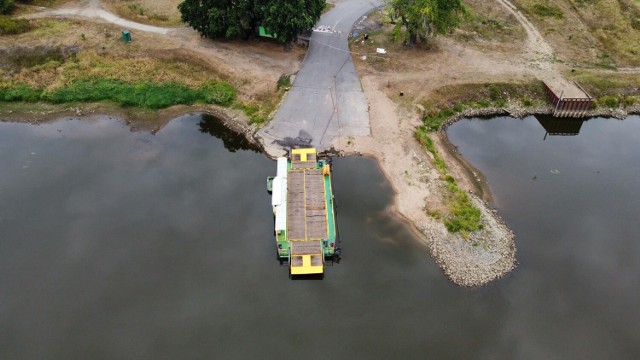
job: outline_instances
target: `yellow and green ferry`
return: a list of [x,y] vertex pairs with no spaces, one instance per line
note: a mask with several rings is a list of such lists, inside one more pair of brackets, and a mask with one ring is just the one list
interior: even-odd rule
[[320,159],[315,148],[291,149],[288,157],[277,158],[277,176],[267,179],[267,186],[272,195],[272,204],[275,220],[275,234],[278,258],[283,262],[288,262],[291,276],[302,275],[323,274],[326,261],[332,261],[338,257],[340,250],[334,206],[333,186],[331,176],[331,165],[329,159]]

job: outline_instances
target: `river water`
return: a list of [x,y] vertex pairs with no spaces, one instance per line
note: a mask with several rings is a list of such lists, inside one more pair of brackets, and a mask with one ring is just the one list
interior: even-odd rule
[[[460,122],[450,128],[450,137],[488,177],[497,205],[518,236],[520,266],[512,275],[479,289],[458,288],[447,280],[406,226],[388,214],[393,192],[372,159],[346,158],[334,160],[335,191],[344,250],[341,263],[328,268],[324,280],[291,281],[276,259],[270,198],[265,189],[265,177],[275,174],[275,164],[219,125],[215,119],[197,114],[175,119],[155,135],[132,132],[119,121],[107,118],[58,121],[40,126],[0,122],[0,359],[162,359],[337,358],[544,359],[599,358],[633,359],[640,357],[638,284],[637,206],[638,160],[633,157],[635,122],[592,121],[582,127],[585,134],[592,124],[605,123],[592,139],[582,135],[567,140],[585,139],[593,149],[565,162],[559,162],[571,148],[542,151],[525,143],[523,131],[533,133],[531,143],[542,142],[532,119]],[[606,191],[574,182],[561,186],[562,180],[577,172],[595,186],[606,184]],[[514,162],[506,172],[506,154],[532,157]],[[565,141],[549,136],[541,148]],[[543,192],[565,187],[561,194]],[[549,156],[556,161],[551,164],[539,159]]]

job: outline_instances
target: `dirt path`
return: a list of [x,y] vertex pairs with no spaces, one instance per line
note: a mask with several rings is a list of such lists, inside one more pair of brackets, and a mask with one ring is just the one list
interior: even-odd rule
[[85,6],[79,7],[75,4],[70,7],[64,7],[56,9],[44,11],[29,15],[28,18],[54,17],[57,16],[64,17],[64,16],[92,18],[99,18],[103,20],[117,25],[124,28],[132,29],[159,34],[166,35],[175,30],[177,30],[172,28],[164,28],[138,23],[121,18],[101,8],[99,0],[91,0],[86,3]]
[[[114,24],[120,28],[145,32],[158,35],[155,46],[171,51],[178,50],[187,52],[200,61],[208,63],[219,72],[240,83],[250,84],[247,88],[248,98],[242,100],[252,102],[254,96],[258,97],[273,91],[279,77],[284,74],[289,74],[296,71],[300,66],[303,50],[296,48],[289,52],[284,52],[278,47],[264,43],[227,42],[213,41],[203,38],[194,30],[185,26],[174,28],[159,27],[139,23],[121,18],[107,11],[102,8],[102,1],[95,0],[68,3],[57,9],[48,9],[28,15],[27,18],[61,17],[75,19],[88,19],[93,22],[102,22]],[[134,42],[136,37],[134,32]]]
[[548,84],[553,89],[558,93],[563,93],[565,97],[584,97],[586,94],[576,85],[564,77],[561,71],[554,62],[555,55],[552,47],[542,36],[536,27],[508,0],[495,0],[511,13],[518,21],[525,30],[527,34],[527,41],[523,49],[523,58],[529,65],[534,76]]

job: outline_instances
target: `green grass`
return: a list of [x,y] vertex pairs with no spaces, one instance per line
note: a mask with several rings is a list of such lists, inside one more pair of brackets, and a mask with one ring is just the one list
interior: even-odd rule
[[467,234],[482,229],[481,212],[478,208],[474,206],[468,194],[459,187],[454,177],[450,175],[445,161],[439,154],[429,133],[440,130],[443,123],[467,109],[477,109],[493,107],[505,107],[509,101],[517,101],[526,106],[532,106],[539,101],[546,101],[546,96],[541,82],[536,81],[529,83],[518,84],[502,83],[480,84],[469,84],[444,87],[438,90],[436,95],[443,99],[435,104],[423,104],[430,109],[423,118],[424,123],[415,131],[415,136],[425,149],[433,155],[433,163],[444,181],[448,194],[445,201],[446,209],[446,214],[442,214],[438,211],[427,211],[431,215],[442,220],[447,229],[453,233]]
[[543,17],[552,17],[558,19],[563,19],[564,15],[561,10],[557,7],[550,5],[536,4],[532,6],[531,11],[536,15]]
[[602,73],[579,69],[566,74],[568,78],[576,81],[587,90],[592,97],[599,98],[607,95],[614,96],[638,96],[638,84],[640,84],[640,74],[610,73]]
[[0,15],[0,35],[11,35],[20,34],[28,31],[32,28],[29,24],[28,20],[22,19],[16,19],[9,16],[4,15]]
[[7,102],[34,102],[41,101],[55,103],[94,102],[109,101],[125,107],[136,107],[150,109],[158,109],[180,104],[204,103],[225,106],[232,104],[236,96],[236,90],[229,84],[225,82],[208,82],[198,88],[193,88],[177,83],[160,83],[140,82],[131,84],[109,79],[93,79],[89,80],[77,80],[66,86],[52,90],[36,89],[24,84],[18,84],[14,86],[0,88],[0,101]]
[[5,102],[36,102],[42,99],[44,91],[42,90],[36,89],[24,84],[20,84],[16,86],[11,88],[0,88],[0,101]]
[[483,228],[481,221],[481,211],[473,205],[469,197],[457,184],[454,178],[448,172],[447,166],[444,161],[438,153],[434,143],[428,134],[428,130],[425,126],[421,126],[416,131],[415,135],[417,139],[424,147],[428,151],[434,156],[434,164],[443,178],[446,180],[446,187],[450,195],[447,202],[447,207],[448,215],[443,216],[434,212],[439,218],[443,218],[445,226],[451,233],[460,233],[464,235],[477,231]]
[[443,87],[436,90],[430,101],[421,103],[428,110],[423,119],[424,125],[428,131],[438,131],[443,123],[453,116],[467,109],[498,108],[504,108],[510,103],[519,103],[527,107],[546,102],[547,96],[542,81],[535,81],[520,83],[493,83],[452,85]]
[[277,90],[283,89],[287,89],[291,87],[291,76],[289,75],[283,75],[278,79],[277,86]]
[[249,117],[249,124],[261,124],[265,123],[268,119],[268,111],[263,108],[262,106],[254,104],[237,103],[233,106],[238,109],[243,110],[245,114]]

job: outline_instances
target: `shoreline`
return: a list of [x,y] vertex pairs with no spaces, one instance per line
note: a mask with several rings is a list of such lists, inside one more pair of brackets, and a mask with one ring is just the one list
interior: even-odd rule
[[[434,132],[439,152],[443,155],[445,162],[482,214],[484,229],[466,236],[449,233],[442,222],[426,214],[424,202],[414,200],[417,196],[425,193],[435,195],[431,190],[438,188],[440,180],[427,179],[425,188],[414,189],[406,187],[404,175],[408,172],[395,166],[400,158],[391,152],[391,158],[377,137],[372,123],[372,134],[368,138],[370,144],[361,148],[347,144],[333,149],[332,153],[338,156],[362,156],[373,158],[394,191],[393,199],[388,208],[390,215],[407,225],[413,234],[429,249],[430,255],[451,281],[459,286],[472,287],[482,286],[507,275],[517,267],[515,235],[491,203],[491,195],[488,184],[482,173],[464,158],[446,136],[447,127],[460,120],[473,117],[508,116],[520,118],[531,115],[548,114],[553,110],[549,107],[533,109],[500,109],[494,108],[467,110],[453,116],[447,120],[439,131]],[[35,125],[61,119],[88,118],[95,116],[111,116],[123,122],[134,131],[147,131],[154,134],[173,119],[187,114],[204,113],[217,117],[226,127],[244,137],[253,144],[257,145],[265,156],[272,159],[280,154],[269,154],[268,147],[255,137],[259,127],[248,124],[248,119],[241,111],[209,105],[177,106],[155,112],[119,108],[110,104],[83,104],[75,106],[55,106],[46,111],[9,111],[7,117],[5,108],[0,108],[0,121],[26,123]],[[414,152],[410,162],[415,162],[426,174],[432,165],[428,153],[411,137],[400,138],[404,146],[410,145],[406,141],[415,143],[419,148],[408,146]],[[626,111],[615,111],[608,109],[597,109],[590,112],[589,117],[605,117],[623,119],[629,116],[640,114],[640,105]],[[405,124],[405,129],[415,130],[415,124]],[[362,142],[359,137],[355,142]]]

